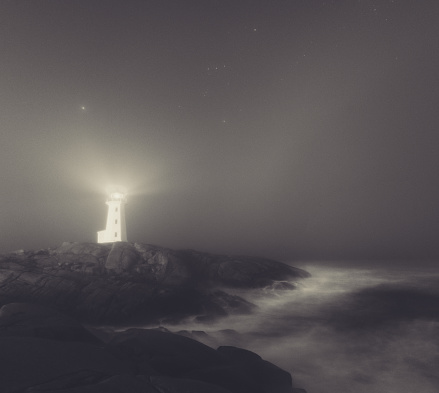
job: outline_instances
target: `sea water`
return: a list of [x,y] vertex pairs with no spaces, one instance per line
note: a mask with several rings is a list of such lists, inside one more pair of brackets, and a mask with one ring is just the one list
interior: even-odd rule
[[167,327],[172,331],[185,330],[194,332],[193,337],[214,347],[221,345],[234,345],[254,351],[267,360],[290,372],[296,385],[304,388],[310,393],[350,392],[363,393],[411,393],[415,391],[426,393],[437,393],[439,388],[439,270],[435,265],[382,263],[372,265],[365,262],[361,265],[324,262],[305,263],[299,264],[295,262],[290,265],[301,267],[311,273],[312,277],[299,281],[295,290],[279,290],[272,287],[249,291],[233,292],[258,306],[251,315],[232,315],[212,324],[188,323]]

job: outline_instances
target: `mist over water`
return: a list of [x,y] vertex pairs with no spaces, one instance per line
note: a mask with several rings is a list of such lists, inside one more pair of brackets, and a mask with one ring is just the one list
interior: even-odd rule
[[314,263],[300,266],[311,273],[313,277],[300,281],[297,290],[279,290],[268,288],[261,290],[235,292],[258,306],[253,315],[232,315],[213,324],[187,323],[176,326],[165,326],[173,331],[187,330],[192,333],[192,337],[214,347],[221,345],[234,345],[251,350],[291,373],[296,386],[305,388],[310,393],[323,393],[338,392],[375,393],[390,392],[407,393],[415,391],[426,393],[438,392],[439,385],[439,268],[368,268],[337,267]]

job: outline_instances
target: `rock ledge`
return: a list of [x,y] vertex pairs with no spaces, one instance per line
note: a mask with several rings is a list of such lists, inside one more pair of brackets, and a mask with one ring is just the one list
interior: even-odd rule
[[109,324],[124,325],[177,322],[190,316],[205,322],[233,313],[250,313],[255,306],[240,297],[227,293],[227,288],[259,288],[278,285],[279,281],[285,282],[281,287],[286,290],[294,288],[294,281],[310,276],[307,272],[273,260],[241,256],[216,255],[189,250],[174,250],[148,244],[123,242],[107,244],[65,242],[59,248],[34,251],[22,251],[0,256],[0,306],[12,302],[30,302],[53,307],[83,322],[91,324]]

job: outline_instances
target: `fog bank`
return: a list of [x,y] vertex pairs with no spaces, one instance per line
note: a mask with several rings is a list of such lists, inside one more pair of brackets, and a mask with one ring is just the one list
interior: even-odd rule
[[[304,387],[310,393],[322,393],[354,391],[358,393],[380,393],[384,391],[404,393],[419,391],[426,393],[438,392],[439,380],[438,369],[439,361],[439,269],[386,269],[377,267],[373,269],[333,267],[315,263],[301,266],[313,274],[312,278],[302,281],[296,291],[262,290],[238,294],[258,305],[257,311],[251,316],[231,316],[212,325],[189,323],[167,327],[173,331],[185,330],[194,331],[192,336],[212,346],[225,345],[236,345],[256,352],[266,359],[291,372],[297,386]],[[207,332],[208,336],[201,334],[201,330]]]

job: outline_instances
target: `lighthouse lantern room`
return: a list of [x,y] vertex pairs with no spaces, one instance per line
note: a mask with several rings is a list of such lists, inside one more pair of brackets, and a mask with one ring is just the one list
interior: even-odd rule
[[109,197],[106,202],[108,206],[108,212],[107,216],[106,229],[98,232],[98,243],[105,243],[121,241],[127,241],[126,226],[125,214],[126,194],[119,192],[113,192]]

